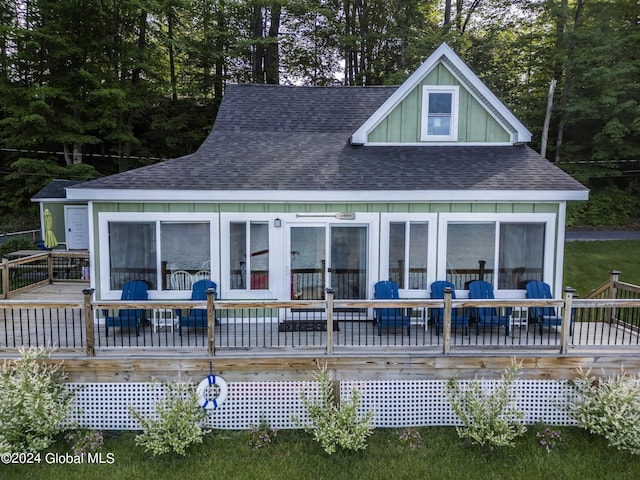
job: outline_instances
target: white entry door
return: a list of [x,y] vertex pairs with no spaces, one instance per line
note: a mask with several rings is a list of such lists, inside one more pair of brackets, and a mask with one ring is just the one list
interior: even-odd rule
[[321,300],[325,298],[325,288],[330,287],[334,289],[336,299],[367,299],[368,235],[367,226],[355,225],[341,226],[331,225],[290,225],[290,242],[291,260],[290,283],[291,300]]
[[66,241],[68,250],[81,249],[89,249],[88,210],[88,206],[65,206]]

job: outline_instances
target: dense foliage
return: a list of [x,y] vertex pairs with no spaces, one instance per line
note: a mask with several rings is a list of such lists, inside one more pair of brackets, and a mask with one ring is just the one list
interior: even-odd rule
[[[628,193],[629,179],[637,177],[640,155],[640,4],[634,0],[457,0],[398,1],[384,0],[113,0],[0,0],[0,170],[3,174],[0,195],[1,228],[28,223],[37,216],[28,199],[52,178],[87,179],[194,152],[209,131],[227,83],[245,82],[318,85],[368,85],[400,83],[442,42],[446,40],[533,132],[536,149],[544,146],[545,155],[597,191],[611,186]],[[553,81],[555,85],[548,135],[543,134],[548,91]],[[629,216],[638,216],[637,207]]]
[[445,389],[445,395],[451,406],[453,411],[462,423],[456,430],[461,438],[467,439],[472,443],[490,450],[501,447],[514,447],[516,438],[524,434],[527,429],[524,424],[524,413],[514,406],[513,384],[520,368],[519,364],[514,363],[511,367],[506,370],[498,384],[490,391],[485,390],[478,379],[471,381],[466,385],[462,385],[460,381],[453,379],[449,380]]
[[317,399],[311,398],[301,391],[301,400],[309,419],[309,425],[301,425],[313,435],[314,440],[321,444],[325,452],[330,455],[339,451],[359,451],[367,449],[367,439],[373,432],[373,411],[368,411],[363,415],[359,414],[361,393],[354,389],[348,398],[343,398],[338,405],[334,396],[333,375],[324,364],[319,367],[316,377],[319,387],[319,395]]
[[69,392],[63,382],[65,378],[61,363],[50,364],[45,361],[50,356],[50,351],[42,347],[20,350],[21,358],[13,362],[5,361],[0,367],[0,441],[0,453],[12,452],[16,453],[35,452],[41,451],[49,447],[54,443],[56,435],[62,432],[72,410],[72,402],[74,394]]
[[571,382],[577,395],[569,405],[569,411],[581,427],[593,434],[604,436],[609,445],[636,455],[640,454],[640,376],[628,374],[623,371],[615,375],[597,378],[593,376],[589,372],[581,371],[579,377]]
[[195,387],[192,383],[179,380],[177,382],[164,382],[164,395],[157,387],[156,408],[155,415],[147,417],[140,412],[132,408],[130,410],[131,414],[140,424],[142,431],[135,439],[135,443],[143,448],[154,456],[158,456],[173,453],[184,456],[191,445],[202,442],[208,431],[205,427],[207,416],[205,409],[201,408],[197,400]]

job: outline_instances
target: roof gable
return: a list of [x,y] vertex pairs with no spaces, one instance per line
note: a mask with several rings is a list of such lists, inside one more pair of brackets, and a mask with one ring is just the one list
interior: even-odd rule
[[[531,133],[513,114],[484,84],[447,44],[443,43],[352,135],[350,143],[359,145],[394,144],[415,144],[426,145],[435,143],[442,144],[508,144],[525,143],[531,141]],[[448,88],[455,92],[456,108],[454,112],[457,130],[454,138],[430,138],[426,141],[423,122],[426,97],[426,91]]]

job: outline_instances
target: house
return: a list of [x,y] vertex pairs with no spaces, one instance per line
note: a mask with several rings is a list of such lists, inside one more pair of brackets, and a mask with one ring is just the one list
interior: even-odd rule
[[337,299],[372,299],[374,283],[384,278],[398,282],[402,298],[426,298],[431,281],[449,279],[463,295],[467,282],[480,277],[493,282],[497,296],[524,297],[523,283],[532,279],[544,280],[560,296],[567,201],[587,200],[589,190],[527,146],[532,135],[446,44],[442,44],[402,85],[391,87],[316,87],[253,85],[228,85],[212,132],[194,154],[67,187],[65,201],[87,204],[92,281],[98,299],[119,299],[123,282],[139,278],[149,283],[149,299],[188,299],[187,287],[170,282],[175,271],[212,276],[221,299],[321,299],[327,286],[333,288]]
[[70,250],[87,250],[89,246],[88,206],[86,201],[70,200],[66,197],[66,188],[82,182],[60,179],[55,179],[33,196],[31,200],[39,204],[41,223],[41,238],[45,238],[44,211],[48,209],[52,215],[53,223],[53,231],[58,242],[58,247]]

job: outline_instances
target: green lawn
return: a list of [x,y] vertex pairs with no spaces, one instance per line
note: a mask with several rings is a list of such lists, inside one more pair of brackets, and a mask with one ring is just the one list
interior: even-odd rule
[[[89,464],[77,465],[49,464],[0,466],[0,479],[96,480],[163,479],[244,479],[340,480],[379,479],[520,479],[526,480],[571,479],[595,479],[637,480],[640,476],[640,458],[607,447],[603,441],[576,428],[560,428],[564,441],[547,453],[534,436],[542,427],[532,426],[513,449],[509,448],[492,452],[480,450],[459,440],[454,428],[442,427],[419,428],[424,441],[422,446],[413,451],[399,442],[400,429],[378,429],[370,439],[368,449],[362,452],[328,455],[303,431],[281,431],[273,443],[262,449],[250,450],[246,445],[249,433],[220,431],[209,434],[204,444],[195,446],[186,457],[174,456],[154,458],[133,443],[131,433],[113,434],[104,441],[103,458],[113,453],[113,464]],[[63,441],[56,444],[56,451],[62,453],[70,450]]]
[[565,257],[563,286],[570,286],[576,289],[578,295],[583,298],[603,283],[608,280],[610,270],[617,270],[621,272],[620,280],[640,286],[640,240],[622,240],[620,241],[579,241],[567,242],[565,246]]

